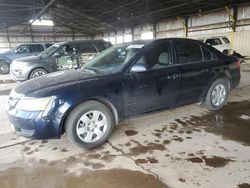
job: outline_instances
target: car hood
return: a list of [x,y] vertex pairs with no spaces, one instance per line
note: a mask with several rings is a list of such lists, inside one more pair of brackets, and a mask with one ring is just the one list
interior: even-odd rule
[[0,52],[0,56],[3,55],[10,55],[11,53],[11,51],[9,50],[1,53]]
[[35,78],[31,80],[24,82],[17,86],[14,90],[17,93],[22,94],[28,96],[33,93],[44,89],[55,90],[61,87],[65,87],[84,82],[89,82],[90,80],[97,79],[100,75],[88,70],[67,70],[65,71],[61,71],[48,74],[45,75],[41,77]]
[[8,51],[0,53],[0,58],[9,58],[7,59],[11,58],[12,54],[11,51]]
[[35,61],[39,61],[41,58],[37,56],[29,56],[27,57],[19,58],[14,61],[17,62],[26,62],[33,61],[31,62]]

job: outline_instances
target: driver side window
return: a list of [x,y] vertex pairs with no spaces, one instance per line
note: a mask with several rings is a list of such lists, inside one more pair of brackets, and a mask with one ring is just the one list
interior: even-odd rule
[[28,45],[21,45],[15,50],[15,54],[20,54],[29,53],[30,50]]
[[171,52],[170,43],[168,42],[161,42],[155,44],[144,53],[137,61],[134,65],[131,70],[131,72],[140,72],[153,70],[166,68],[167,67],[171,64]]

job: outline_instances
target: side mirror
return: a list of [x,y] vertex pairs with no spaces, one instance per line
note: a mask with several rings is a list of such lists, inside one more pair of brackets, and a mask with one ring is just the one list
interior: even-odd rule
[[134,64],[131,69],[130,72],[143,72],[147,70],[147,69],[145,65],[146,64]]

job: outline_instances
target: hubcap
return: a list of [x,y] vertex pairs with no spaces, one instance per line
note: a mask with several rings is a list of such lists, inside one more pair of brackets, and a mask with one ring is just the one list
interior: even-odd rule
[[87,143],[91,143],[96,141],[102,138],[106,131],[108,125],[106,116],[101,112],[96,110],[92,110],[94,111],[90,111],[81,116],[81,117],[77,123],[76,130],[76,132],[79,138],[83,141]]
[[3,63],[0,67],[0,70],[3,72],[7,72],[8,70],[8,66],[4,64]]
[[224,85],[220,84],[219,84],[215,86],[212,92],[211,98],[212,100],[213,105],[215,106],[219,106],[225,101],[226,95],[226,89]]
[[41,76],[47,74],[43,71],[38,71],[34,73],[32,77],[33,78]]

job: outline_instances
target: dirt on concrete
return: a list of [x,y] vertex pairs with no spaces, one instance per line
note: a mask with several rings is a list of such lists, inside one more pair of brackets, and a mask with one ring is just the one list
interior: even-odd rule
[[249,137],[250,129],[250,101],[243,101],[239,102],[231,102],[226,105],[220,110],[216,112],[207,114],[201,117],[197,116],[192,116],[188,120],[184,120],[176,119],[176,121],[184,127],[191,127],[195,131],[201,128],[206,131],[214,134],[222,136],[223,139],[236,141],[249,146],[250,144],[250,135]]
[[241,183],[243,184],[239,184],[238,187],[239,188],[250,188],[250,183]]
[[78,175],[69,173],[67,170],[60,167],[50,167],[39,166],[35,167],[30,167],[26,168],[18,167],[8,169],[0,172],[0,187],[7,188],[7,187],[30,188],[84,188],[136,188],[168,188],[165,184],[155,178],[154,176],[137,171],[133,171],[121,169],[103,170],[92,171],[84,172],[84,174]]

